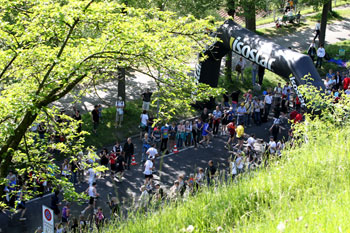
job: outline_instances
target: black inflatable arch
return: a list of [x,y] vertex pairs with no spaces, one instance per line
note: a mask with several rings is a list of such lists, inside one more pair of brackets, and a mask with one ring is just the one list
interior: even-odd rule
[[[304,99],[299,92],[297,87],[302,84],[308,83],[324,90],[324,84],[315,67],[310,57],[283,47],[240,26],[232,20],[227,20],[218,30],[215,34],[220,40],[206,50],[204,53],[208,58],[198,64],[196,68],[196,76],[199,82],[205,83],[213,87],[217,86],[219,77],[221,60],[228,52],[232,51],[241,56],[264,67],[269,70],[285,78],[289,78],[296,94],[298,95],[303,105],[305,105]],[[305,75],[309,75],[312,77],[308,80],[304,80]]]

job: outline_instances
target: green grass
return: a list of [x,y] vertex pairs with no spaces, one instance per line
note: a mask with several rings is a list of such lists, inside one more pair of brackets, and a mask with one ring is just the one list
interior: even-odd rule
[[[224,88],[230,93],[236,90],[240,90],[242,94],[246,92],[250,89],[252,89],[256,95],[261,95],[264,90],[272,89],[277,86],[277,85],[280,81],[282,84],[286,82],[283,78],[267,70],[265,70],[265,74],[262,87],[261,86],[261,90],[257,90],[253,89],[252,82],[252,80],[251,67],[249,67],[245,69],[244,74],[244,82],[241,81],[236,79],[237,73],[233,71],[233,75],[231,80],[228,80],[225,76],[221,76],[219,79],[218,87],[220,87]],[[258,77],[256,77],[256,82],[258,82]]]
[[135,100],[135,101],[126,102],[126,106],[124,114],[124,120],[121,128],[115,128],[116,107],[103,108],[102,115],[103,119],[100,123],[97,131],[97,135],[92,132],[93,125],[92,122],[91,113],[87,113],[82,115],[83,123],[83,130],[90,132],[90,135],[85,136],[85,146],[94,146],[97,148],[103,148],[104,146],[113,145],[116,140],[125,140],[126,138],[139,132],[138,126],[140,121],[140,115],[142,111],[142,100]]
[[[264,18],[262,18],[256,21],[256,24],[257,26],[267,24],[274,22],[272,13],[271,15],[268,16]],[[300,9],[301,15],[305,15],[316,12],[314,11],[316,10],[312,7],[307,7],[301,10]],[[346,5],[350,3],[346,0],[340,0],[342,1],[337,1],[337,3],[335,6],[333,3],[333,8],[336,7]],[[350,13],[348,13],[344,10],[335,10],[338,11],[344,11],[343,16],[344,17],[348,17],[349,15]],[[278,17],[282,17],[282,14],[278,13],[276,14],[276,18]],[[317,11],[319,15],[320,13],[321,15],[321,11]],[[347,14],[348,16],[346,16]]]
[[[339,58],[347,60],[347,66],[350,66],[350,40],[345,40],[347,41],[344,41],[329,45],[326,45],[325,48],[326,52],[330,55],[331,58],[339,59]],[[319,69],[319,74],[320,72],[321,76],[325,76],[327,72],[331,69],[334,71],[340,70],[339,71],[345,70],[345,68],[337,66],[335,63],[329,63],[325,61],[324,61],[321,69]],[[340,57],[339,54],[339,49],[345,49],[345,56]]]
[[216,189],[204,190],[196,196],[181,203],[163,206],[158,212],[150,213],[146,216],[139,214],[131,219],[106,226],[103,232],[185,232],[190,224],[195,229],[191,232],[217,232],[218,227],[222,228],[221,232],[333,232],[349,232],[350,228],[349,216],[350,194],[349,182],[350,178],[350,149],[349,138],[350,126],[342,129],[319,122],[309,122],[307,134],[308,142],[300,147],[288,150],[283,155],[284,159],[276,161],[267,168],[254,173],[250,176],[246,175],[236,184],[221,185]]

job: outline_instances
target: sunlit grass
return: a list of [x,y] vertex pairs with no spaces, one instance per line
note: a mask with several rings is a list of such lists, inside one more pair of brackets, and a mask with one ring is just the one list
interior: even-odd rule
[[192,232],[217,232],[218,227],[222,228],[222,232],[348,232],[350,227],[348,207],[350,203],[349,183],[350,179],[350,160],[349,127],[342,129],[324,125],[319,122],[308,122],[314,126],[309,128],[307,143],[298,148],[287,150],[283,155],[283,159],[273,162],[268,169],[263,169],[248,176],[243,177],[237,184],[223,184],[216,189],[204,190],[195,197],[187,200],[183,203],[169,205],[156,212],[151,213],[147,216],[140,215],[131,219],[107,226],[104,232],[179,232],[191,225],[195,228]]

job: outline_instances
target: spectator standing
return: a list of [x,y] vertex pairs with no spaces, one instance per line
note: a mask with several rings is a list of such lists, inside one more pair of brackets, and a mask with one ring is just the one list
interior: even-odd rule
[[[77,121],[81,121],[82,119],[81,114],[80,116],[80,111],[75,109],[74,114],[72,117],[73,119]],[[80,122],[78,126],[77,132],[80,133],[82,130],[82,123]]]
[[265,110],[264,121],[267,121],[268,120],[268,116],[270,112],[271,107],[273,99],[272,96],[272,92],[269,92],[268,95],[265,96],[264,101]]
[[59,217],[60,213],[59,207],[57,206],[61,205],[61,202],[59,202],[59,196],[58,198],[59,192],[59,190],[57,190],[53,193],[55,194],[51,197],[51,205],[50,207],[53,211],[55,215],[55,216]]
[[141,209],[144,211],[146,210],[149,202],[149,199],[150,197],[145,185],[142,185],[140,189],[141,193],[139,200]]
[[160,128],[156,125],[154,129],[153,130],[152,135],[152,139],[155,144],[156,144],[156,148],[159,148],[161,141],[161,137],[162,137]]
[[339,71],[337,71],[335,77],[335,82],[336,80],[335,84],[335,88],[338,90],[339,90],[342,80],[343,79]]
[[213,183],[213,180],[215,176],[217,168],[216,170],[216,166],[215,168],[214,163],[211,159],[208,163],[208,168],[207,166],[206,172],[207,184],[210,185]]
[[142,108],[144,110],[149,111],[149,108],[152,94],[154,94],[148,89],[146,89],[146,92],[142,94],[143,99],[143,103]]
[[241,92],[238,90],[231,93],[232,105],[233,110],[232,108],[232,110],[234,114],[236,113],[236,109],[238,104],[239,98],[239,96]]
[[314,40],[310,45],[309,49],[308,49],[307,53],[314,63],[315,57],[317,55],[317,51],[316,50]]
[[285,129],[279,124],[281,123],[279,119],[277,118],[275,118],[273,124],[270,128],[269,130],[271,133],[275,142],[276,141],[278,140],[278,134],[282,133],[281,132],[281,129]]
[[246,64],[245,60],[241,57],[240,56],[239,60],[236,65],[235,69],[237,72],[237,80],[239,80],[239,76],[241,76],[242,81],[244,80],[243,73],[244,75],[244,70],[246,66]]
[[179,149],[182,148],[185,136],[185,124],[184,126],[183,121],[180,121],[179,125],[177,127],[177,146]]
[[263,82],[263,80],[265,72],[265,67],[264,67],[260,65],[259,64],[258,71],[259,85],[260,86],[262,86]]
[[223,94],[223,105],[228,108],[230,106],[229,103],[229,98],[227,92]]
[[177,128],[175,124],[175,122],[172,122],[171,126],[169,126],[169,148],[172,153],[172,149],[173,150],[175,143],[176,145],[176,140]]
[[192,122],[191,121],[192,127],[192,141],[194,145],[195,148],[197,148],[197,131],[198,133],[197,126],[197,120],[196,120]]
[[91,113],[92,115],[93,127],[93,131],[96,135],[97,134],[97,130],[99,123],[99,116],[98,105],[95,105],[94,107],[94,111],[93,109]]
[[195,185],[197,191],[203,184],[205,175],[204,173],[204,169],[203,168],[199,168],[198,171],[198,172],[195,178]]
[[132,155],[134,155],[134,146],[132,142],[132,140],[130,137],[126,140],[128,141],[124,144],[123,151],[125,160],[127,165],[127,169],[130,170],[131,158]]
[[255,86],[256,84],[256,78],[258,70],[258,65],[256,63],[252,62],[252,85]]
[[343,90],[347,90],[350,86],[350,76],[346,76],[344,79],[342,85],[343,83]]
[[246,102],[245,107],[246,109],[245,120],[246,118],[245,123],[246,127],[251,126],[250,121],[252,117],[252,116],[254,113],[254,102],[253,104],[252,99],[250,99]]
[[216,135],[218,134],[219,127],[222,115],[222,111],[221,113],[219,106],[216,106],[216,108],[213,112],[214,120],[213,124],[214,124],[213,130],[213,134]]
[[165,125],[161,127],[161,140],[160,151],[161,153],[165,153],[167,151],[167,147],[169,134],[169,125],[166,123]]
[[254,103],[254,120],[256,125],[260,125],[261,124],[260,111],[260,99],[256,97],[253,103]]
[[105,216],[104,218],[103,212],[101,207],[98,207],[98,209],[95,215],[95,221],[98,232],[99,232],[100,228],[103,226],[104,220]]
[[315,33],[316,33],[314,38],[313,41],[315,41],[318,36],[319,38],[320,32],[320,28],[321,24],[320,26],[320,20],[318,20],[315,25]]
[[142,114],[140,116],[141,121],[140,122],[140,127],[141,131],[140,134],[140,138],[142,138],[143,131],[144,132],[148,132],[148,126],[149,118],[146,110],[143,110]]
[[326,54],[326,52],[322,44],[321,44],[318,49],[317,51],[317,55],[316,68],[319,67],[320,69],[322,65],[322,61]]
[[70,205],[71,204],[67,203],[66,204],[62,209],[62,223],[66,226],[68,225],[70,214]]
[[237,175],[243,173],[244,171],[244,160],[242,156],[242,152],[238,153],[237,152],[237,157],[235,162],[237,169]]
[[117,101],[116,102],[116,127],[121,127],[123,119],[124,111],[125,104],[121,96],[119,96]]
[[232,122],[231,122],[227,125],[227,129],[229,133],[229,138],[227,142],[226,148],[230,150],[231,146],[231,143],[235,142],[234,141],[234,139],[236,132],[235,128],[236,129],[234,121]]
[[239,107],[238,106],[237,113],[237,125],[240,125],[245,123],[245,115],[247,111],[244,105],[245,105],[243,101]]
[[282,96],[282,92],[283,90],[281,86],[281,83],[278,83],[278,86],[274,88],[274,105],[277,105],[275,104],[280,103],[281,98]]
[[208,110],[207,108],[204,108],[202,113],[201,114],[201,118],[202,122],[204,122],[209,119],[209,115]]
[[202,132],[204,124],[204,122],[200,119],[202,118],[198,118],[197,123],[196,121],[197,127],[196,126],[197,130],[197,137],[196,139],[198,143],[202,140]]
[[187,147],[191,146],[192,132],[192,123],[190,121],[186,121],[185,124],[185,146]]

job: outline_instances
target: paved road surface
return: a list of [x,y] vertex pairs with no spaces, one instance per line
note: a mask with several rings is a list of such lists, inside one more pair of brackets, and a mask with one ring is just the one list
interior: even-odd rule
[[[195,168],[201,167],[205,168],[208,161],[212,159],[219,168],[226,169],[227,163],[227,159],[229,155],[227,151],[224,147],[224,143],[228,138],[225,136],[214,137],[212,144],[213,148],[190,148],[175,155],[166,156],[163,160],[161,172],[157,173],[156,178],[166,190],[171,186],[179,174],[184,174],[187,176],[195,171]],[[124,181],[117,183],[108,177],[104,179],[97,179],[97,190],[102,197],[97,201],[97,206],[103,207],[105,215],[109,218],[109,211],[106,203],[108,193],[112,192],[113,196],[117,195],[123,204],[128,207],[131,203],[132,199],[137,200],[140,194],[139,187],[144,183],[143,167],[139,165],[131,167],[131,170],[126,172]],[[0,214],[0,227],[3,232],[19,233],[34,232],[37,227],[41,225],[41,205],[50,205],[50,200],[51,196],[27,203],[27,214],[26,212],[27,221],[23,222],[19,222],[18,215],[11,220],[3,213]],[[254,126],[246,129],[247,134],[255,133],[257,137],[266,140],[269,138],[268,128],[272,125],[271,121],[258,127]],[[138,139],[133,139],[136,146],[136,159],[138,163],[141,158],[141,141]],[[81,210],[85,208],[87,204],[80,206],[75,204],[71,206],[73,216],[79,217]],[[77,187],[77,190],[81,192],[87,189],[87,183]],[[160,158],[156,162],[157,171],[161,163]],[[286,136],[286,131],[282,133]]]

